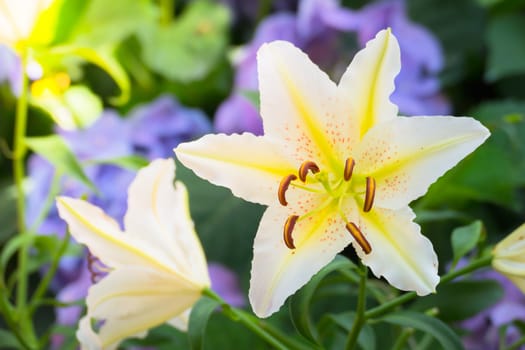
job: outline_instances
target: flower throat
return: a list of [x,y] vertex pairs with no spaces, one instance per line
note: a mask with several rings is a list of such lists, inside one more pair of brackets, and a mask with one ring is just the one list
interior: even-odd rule
[[[320,183],[330,198],[320,207],[301,216],[297,215],[292,215],[288,217],[284,225],[283,234],[283,239],[286,246],[292,250],[296,248],[294,242],[292,234],[295,226],[297,222],[310,216],[332,204],[337,201],[338,211],[345,223],[345,227],[360,246],[365,254],[369,254],[372,249],[370,244],[357,225],[353,222],[349,221],[341,208],[342,200],[349,195],[357,195],[361,196],[363,193],[356,193],[351,190],[350,184],[355,166],[355,162],[353,158],[346,158],[343,174],[343,176],[335,181],[330,181],[326,173],[321,171],[317,164],[312,161],[306,161],[302,163],[298,170],[297,175],[293,174],[286,175],[281,181],[278,188],[278,199],[281,205],[287,206],[286,193],[290,185],[308,191],[317,192],[317,190],[310,187],[306,184],[307,176],[311,172],[314,184]],[[366,179],[366,189],[364,193],[363,204],[363,211],[368,212],[372,209],[374,201],[376,187],[376,183],[374,178],[368,176]],[[297,182],[298,179],[302,184]]]

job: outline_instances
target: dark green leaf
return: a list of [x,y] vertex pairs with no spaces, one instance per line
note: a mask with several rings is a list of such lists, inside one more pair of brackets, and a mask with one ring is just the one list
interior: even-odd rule
[[465,280],[442,285],[438,285],[436,294],[429,295],[419,299],[412,306],[414,309],[422,311],[435,307],[439,310],[439,318],[445,321],[459,321],[471,317],[499,301],[503,295],[503,291],[501,285],[493,280]]
[[483,226],[482,221],[476,221],[469,225],[456,228],[452,233],[451,239],[453,251],[453,265],[456,265],[462,257],[472,250],[477,244],[482,236]]
[[381,318],[381,321],[405,327],[414,328],[432,336],[439,342],[443,349],[452,350],[456,349],[460,350],[464,349],[461,341],[457,334],[453,331],[444,323],[438,319],[421,313],[410,311],[398,311],[400,312],[393,313]]
[[191,349],[196,350],[200,350],[204,349],[204,337],[208,321],[212,313],[219,305],[217,301],[207,297],[202,297],[193,307],[190,316],[188,330],[188,335],[190,343]]
[[0,348],[3,349],[21,349],[20,343],[18,341],[14,335],[8,331],[0,328]]
[[518,211],[523,206],[517,196],[517,189],[525,184],[525,145],[522,141],[525,137],[525,101],[497,101],[484,103],[468,113],[481,121],[492,132],[488,140],[470,155],[431,186],[427,195],[420,200],[421,208],[429,208],[440,205],[445,205],[449,208],[461,208],[466,201],[472,200],[497,204]]
[[489,53],[486,75],[486,79],[490,81],[494,81],[511,75],[525,73],[525,38],[522,34],[525,26],[525,15],[519,14],[509,14],[496,17],[489,23],[487,37]]
[[292,296],[289,303],[290,315],[293,323],[298,332],[306,338],[315,343],[319,344],[318,336],[310,315],[310,307],[314,293],[323,279],[330,273],[339,270],[352,269],[356,266],[349,260],[341,256],[337,256],[331,263],[322,269],[303,287]]
[[35,236],[26,234],[21,235],[17,235],[8,240],[8,241],[3,248],[0,257],[0,267],[3,273],[10,259],[23,244],[30,245],[34,240]]
[[143,47],[143,58],[146,64],[154,71],[169,79],[184,82],[188,82],[201,79],[207,75],[225,52],[227,41],[226,37],[229,20],[229,13],[224,6],[207,1],[194,1],[189,3],[184,12],[172,23],[168,25],[153,23],[142,28],[138,35]]
[[31,137],[26,138],[26,142],[27,146],[50,162],[55,167],[58,172],[72,177],[84,184],[94,191],[96,191],[96,188],[86,175],[71,150],[62,138],[57,135],[49,135],[51,136]]

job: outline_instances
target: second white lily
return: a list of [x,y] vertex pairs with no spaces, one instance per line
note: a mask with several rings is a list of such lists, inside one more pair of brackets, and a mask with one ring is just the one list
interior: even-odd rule
[[362,261],[379,277],[383,276],[388,282],[399,289],[416,291],[420,296],[433,292],[439,280],[437,272],[438,262],[430,241],[420,233],[420,228],[413,220],[415,216],[408,204],[425,193],[431,183],[477,147],[488,137],[489,131],[473,118],[445,117],[397,117],[397,107],[388,100],[394,89],[394,79],[400,69],[400,54],[397,40],[389,30],[383,30],[358,53],[337,86],[302,52],[288,42],[278,41],[264,44],[257,53],[261,110],[265,135],[259,138],[251,134],[235,135],[208,135],[196,141],[180,145],[175,151],[181,162],[212,183],[228,187],[239,197],[269,206],[262,219],[255,239],[250,290],[250,300],[256,315],[265,317],[278,310],[287,297],[303,285],[351,242]]
[[[68,223],[71,234],[77,241],[86,245],[89,249],[108,269],[109,273],[90,288],[86,302],[88,310],[86,316],[81,320],[77,336],[83,349],[114,349],[124,338],[145,335],[148,329],[166,322],[182,329],[186,328],[190,309],[199,298],[203,290],[211,286],[204,254],[189,214],[187,194],[184,184],[177,182],[173,188],[174,164],[172,160],[155,160],[147,167],[141,170],[129,188],[128,199],[128,210],[124,219],[126,231],[122,233],[117,222],[105,215],[102,210],[84,201],[65,197],[58,197],[57,204],[60,216]],[[96,333],[93,329],[92,321],[104,321]]]

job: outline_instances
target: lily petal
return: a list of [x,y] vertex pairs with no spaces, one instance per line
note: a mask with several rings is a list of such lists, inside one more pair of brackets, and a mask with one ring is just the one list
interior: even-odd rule
[[274,144],[265,138],[246,133],[239,135],[206,135],[197,141],[181,144],[174,150],[178,158],[185,166],[190,168],[199,176],[209,181],[213,184],[230,188],[233,194],[249,201],[267,205],[277,203],[277,190],[282,177],[297,171],[296,166],[291,164],[282,154],[278,143]]
[[442,175],[475,149],[489,136],[488,130],[474,119],[462,117],[398,117],[390,121],[381,124],[371,129],[356,149],[354,154],[356,161],[356,173],[375,178],[377,185],[375,199],[375,205],[391,209],[398,209],[426,193],[428,187]]
[[374,40],[369,41],[364,49],[358,52],[342,77],[339,84],[340,101],[344,104],[344,114],[351,122],[351,138],[357,143],[367,132],[371,128],[378,123],[392,119],[397,116],[398,108],[390,101],[389,97],[394,90],[394,80],[401,67],[399,46],[397,40],[391,33],[390,29],[379,31]]
[[383,277],[393,286],[401,290],[414,291],[419,295],[424,295],[434,292],[436,286],[439,282],[439,277],[437,273],[438,265],[437,257],[429,240],[421,234],[419,225],[413,222],[415,215],[409,206],[396,211],[377,208],[368,213],[363,213],[360,223],[362,231],[366,236],[372,248],[370,254],[366,255],[358,249],[357,253],[365,265],[369,266],[377,277]]
[[123,339],[137,334],[141,334],[151,328],[170,320],[175,315],[181,314],[193,305],[201,295],[201,291],[188,288],[170,275],[147,269],[143,269],[135,267],[129,268],[124,267],[113,271],[98,283],[90,288],[86,301],[89,317],[105,321],[97,333],[103,348],[117,344]]
[[138,248],[139,244],[134,238],[128,237],[121,231],[117,222],[108,216],[99,208],[85,201],[66,197],[57,197],[57,206],[60,217],[68,223],[71,234],[78,242],[87,245],[93,255],[97,256],[105,265],[112,267],[141,264],[155,266],[159,264],[156,260],[152,260],[151,256],[144,251]]
[[158,257],[162,255],[166,261],[170,261],[174,268],[183,276],[190,276],[199,284],[210,285],[204,253],[199,240],[195,232],[193,223],[190,217],[186,187],[178,181],[174,188],[175,165],[172,159],[159,159],[154,161],[147,167],[140,170],[129,188],[128,195],[128,209],[124,219],[127,235],[141,241],[142,246],[148,246]]
[[345,224],[337,211],[329,207],[323,211],[302,221],[298,221],[294,227],[293,234],[296,249],[290,249],[285,246],[282,235],[277,234],[276,227],[282,227],[287,218],[287,212],[277,207],[269,207],[263,215],[254,243],[254,256],[252,265],[249,297],[254,313],[260,317],[267,317],[279,309],[289,295],[293,293],[309,281],[311,277],[330,261],[351,242],[352,238],[345,228]]
[[288,42],[280,41],[276,41],[262,45],[258,52],[258,74],[260,93],[261,112],[265,136],[286,141],[286,151],[293,160],[300,164],[304,161],[313,160],[324,168],[329,167],[334,170],[340,170],[339,159],[339,154],[345,147],[349,139],[345,132],[349,127],[347,118],[338,111],[339,105],[337,101],[337,87],[323,71],[311,61],[306,54]]

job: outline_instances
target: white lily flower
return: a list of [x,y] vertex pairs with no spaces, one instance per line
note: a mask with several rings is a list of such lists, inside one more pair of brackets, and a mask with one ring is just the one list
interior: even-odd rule
[[[114,349],[125,337],[144,336],[148,329],[167,322],[181,329],[186,329],[190,309],[199,298],[203,290],[211,286],[205,257],[189,213],[187,192],[183,184],[177,181],[173,187],[175,167],[171,159],[158,159],[139,171],[128,192],[128,209],[124,219],[125,232],[121,231],[117,222],[107,216],[101,209],[82,200],[65,197],[56,198],[60,216],[68,223],[71,234],[79,242],[86,245],[92,253],[109,269],[109,273],[89,289],[86,301],[88,314],[81,320],[77,336],[83,349]],[[92,320],[103,322],[98,331],[93,331]]]
[[493,256],[492,265],[494,269],[503,274],[513,282],[521,291],[525,293],[525,224],[523,224],[508,236],[496,245],[493,252]]
[[415,216],[408,204],[425,193],[431,183],[480,145],[489,135],[488,130],[474,119],[465,117],[397,117],[398,108],[388,100],[394,88],[394,79],[400,69],[400,54],[397,40],[389,30],[383,30],[358,53],[336,86],[303,52],[288,42],[277,41],[262,45],[258,53],[258,65],[261,111],[265,135],[258,137],[247,133],[240,135],[207,135],[196,141],[179,145],[175,151],[181,162],[212,183],[230,188],[236,196],[268,206],[256,234],[249,296],[253,309],[258,316],[265,317],[278,310],[285,300],[349,244],[353,245],[362,261],[379,277],[384,277],[392,286],[425,295],[434,291],[439,279],[437,272],[438,261],[430,241],[420,233],[420,228],[413,220]]
[[18,44],[29,39],[33,36],[37,39],[41,39],[49,33],[34,33],[34,29],[41,16],[56,0],[0,0],[0,43],[5,44],[16,49]]

